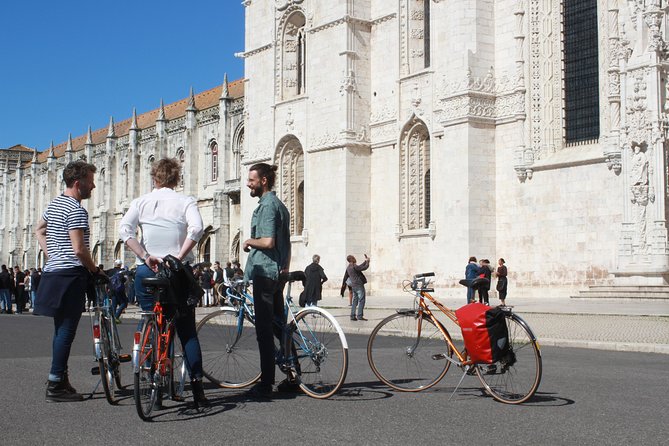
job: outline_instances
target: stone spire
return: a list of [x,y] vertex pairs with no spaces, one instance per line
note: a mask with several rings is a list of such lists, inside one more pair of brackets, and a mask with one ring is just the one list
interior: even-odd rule
[[51,142],[48,154],[48,158],[52,158],[55,159],[55,155],[54,150],[53,140],[51,140]]
[[137,118],[136,109],[137,108],[133,107],[133,111],[131,125],[130,130],[138,130]]
[[227,73],[228,72],[224,73],[224,79],[222,88],[221,99],[226,99],[229,97],[229,93],[228,80]]
[[107,138],[116,138],[114,126],[114,121],[113,116],[110,116],[110,119],[108,131]]
[[195,105],[195,99],[192,85],[190,88],[190,92],[188,106],[186,110],[187,111],[197,111],[197,109]]
[[161,97],[160,103],[160,107],[158,116],[157,121],[167,121],[164,106],[163,100]]
[[72,133],[68,133],[68,139],[66,148],[65,153],[65,158],[67,163],[69,163],[73,161],[73,146],[71,134]]
[[34,166],[37,162],[37,150],[35,149],[33,149],[33,156],[31,161],[33,164]]
[[88,145],[93,145],[92,136],[92,132],[91,127],[89,124],[87,134],[87,138],[85,143],[88,147]]
[[85,146],[87,162],[91,163],[93,158],[94,144],[93,144],[91,127],[89,124],[88,128],[87,135]]

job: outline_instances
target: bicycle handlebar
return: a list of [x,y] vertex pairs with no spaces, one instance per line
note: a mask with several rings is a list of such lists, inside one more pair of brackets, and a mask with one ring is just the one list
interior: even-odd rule
[[434,277],[436,273],[432,272],[425,272],[427,273],[422,273],[414,275],[414,280],[415,280],[427,277]]

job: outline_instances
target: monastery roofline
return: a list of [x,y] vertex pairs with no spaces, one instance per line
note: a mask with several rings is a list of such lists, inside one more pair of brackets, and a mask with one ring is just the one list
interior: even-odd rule
[[[195,95],[195,107],[199,110],[206,110],[219,104],[223,83],[211,89]],[[178,101],[164,105],[165,117],[168,121],[176,119],[186,115],[186,110],[189,104],[190,95]],[[137,129],[141,130],[155,126],[161,107],[157,108],[137,116]],[[229,99],[236,99],[244,96],[244,78],[228,83]],[[128,135],[132,122],[132,116],[124,120],[114,124],[114,132],[117,138]],[[105,142],[109,131],[109,125],[92,131],[92,144],[97,145]],[[85,148],[88,133],[72,138],[72,152],[79,152]],[[53,146],[53,153],[56,158],[64,156],[69,142],[65,141]],[[38,153],[37,162],[41,163],[47,160],[51,147]],[[34,150],[19,144],[5,150],[33,151]]]

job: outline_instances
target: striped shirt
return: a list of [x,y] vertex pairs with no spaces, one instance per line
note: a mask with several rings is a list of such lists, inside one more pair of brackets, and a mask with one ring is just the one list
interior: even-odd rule
[[70,230],[83,229],[84,233],[84,243],[89,249],[89,234],[88,213],[75,198],[64,195],[59,195],[48,206],[42,217],[47,224],[46,233],[48,260],[42,271],[47,272],[60,270],[79,266],[83,266],[81,262],[75,255],[69,233]]

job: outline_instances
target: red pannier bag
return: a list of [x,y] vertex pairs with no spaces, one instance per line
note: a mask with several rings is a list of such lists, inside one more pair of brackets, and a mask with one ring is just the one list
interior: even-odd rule
[[508,332],[504,311],[497,307],[493,308],[480,303],[471,303],[460,308],[455,312],[462,332],[465,347],[473,363],[480,363],[491,364],[500,360],[509,351]]

